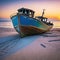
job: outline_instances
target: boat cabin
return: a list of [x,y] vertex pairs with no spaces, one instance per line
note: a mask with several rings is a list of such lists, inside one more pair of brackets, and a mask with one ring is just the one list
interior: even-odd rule
[[30,17],[34,17],[34,11],[30,9],[24,8],[20,8],[22,9],[18,9],[18,13],[21,14],[23,14]]
[[48,25],[53,25],[53,23],[47,20],[48,18],[40,16],[39,16],[35,18],[47,24]]

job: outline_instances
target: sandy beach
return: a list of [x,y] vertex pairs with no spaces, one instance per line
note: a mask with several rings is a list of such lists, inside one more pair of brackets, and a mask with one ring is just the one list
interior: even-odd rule
[[48,32],[43,34],[31,36],[26,37],[22,38],[20,38],[20,35],[13,29],[15,28],[0,28],[0,60],[60,60],[60,28],[55,28]]
[[[60,0],[0,0],[0,60],[60,60]],[[28,35],[30,35],[27,33],[31,33],[34,34],[36,32],[40,33],[42,32],[46,32],[38,35],[27,36],[22,38],[21,39],[21,35],[19,35],[20,32],[18,31],[21,31]],[[26,36],[22,33],[20,33],[24,36]],[[16,30],[14,28],[15,26]],[[15,31],[17,30],[18,32]],[[49,30],[51,31],[48,31]]]

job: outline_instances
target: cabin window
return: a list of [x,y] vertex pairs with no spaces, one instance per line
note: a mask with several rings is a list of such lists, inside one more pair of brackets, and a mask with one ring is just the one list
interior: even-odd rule
[[24,12],[21,10],[20,9],[19,14],[22,14]]
[[46,18],[45,21],[47,21]]
[[25,13],[26,14],[27,14],[26,10]]
[[25,13],[25,10],[23,10],[23,13]]
[[31,14],[31,13],[32,12],[28,13]]
[[44,18],[43,21],[45,21]]

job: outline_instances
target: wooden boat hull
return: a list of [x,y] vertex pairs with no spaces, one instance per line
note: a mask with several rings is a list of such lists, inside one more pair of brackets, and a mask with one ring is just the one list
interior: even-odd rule
[[[40,34],[48,31],[50,29],[46,30],[45,30],[38,28],[31,26],[20,26],[21,30],[20,35],[21,33],[22,37],[24,36],[35,35],[36,34]],[[52,28],[52,26],[48,27],[51,28]]]
[[20,16],[16,15],[11,18],[13,23],[13,25],[15,29],[20,35],[22,37],[30,35],[40,34],[46,32],[51,29],[53,25],[48,25],[34,18],[29,17],[24,15],[18,15]]

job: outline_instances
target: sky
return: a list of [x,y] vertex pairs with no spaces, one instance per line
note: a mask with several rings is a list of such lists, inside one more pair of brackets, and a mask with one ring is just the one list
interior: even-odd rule
[[0,3],[0,11],[1,9],[0,14],[0,18],[10,18],[11,15],[17,12],[17,8],[18,9],[23,7],[31,9],[35,11],[35,16],[40,15],[42,14],[42,10],[45,9],[45,16],[47,16],[49,18],[53,18],[59,20],[60,20],[60,0],[1,0]]
[[1,0],[0,3],[0,18],[9,18],[10,20],[10,16],[16,13],[17,13],[17,11],[18,9],[23,7],[31,9],[35,11],[35,16],[41,16],[42,14],[42,10],[45,9],[45,15],[44,16],[48,18],[54,19],[55,20],[59,20],[60,22],[60,0]]

